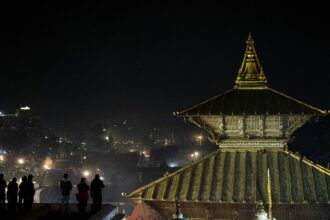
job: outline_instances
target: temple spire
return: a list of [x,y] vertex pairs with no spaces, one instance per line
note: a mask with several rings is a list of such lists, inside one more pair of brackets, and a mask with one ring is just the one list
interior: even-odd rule
[[249,89],[250,88],[261,89],[266,87],[266,83],[267,81],[262,68],[258,59],[256,51],[254,47],[254,41],[250,32],[247,40],[246,43],[247,44],[244,56],[243,61],[239,70],[238,75],[235,82],[235,88]]

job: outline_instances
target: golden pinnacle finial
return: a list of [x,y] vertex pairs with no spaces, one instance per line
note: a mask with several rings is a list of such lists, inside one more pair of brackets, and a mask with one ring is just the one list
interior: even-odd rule
[[266,79],[261,66],[258,59],[257,54],[254,47],[254,41],[252,37],[251,33],[249,33],[248,38],[246,42],[246,48],[242,64],[239,70],[238,76],[237,76],[235,84],[235,88],[250,89],[261,89],[266,87]]
[[248,38],[246,42],[248,46],[249,45],[252,44],[253,46],[254,43],[251,32],[249,32]]

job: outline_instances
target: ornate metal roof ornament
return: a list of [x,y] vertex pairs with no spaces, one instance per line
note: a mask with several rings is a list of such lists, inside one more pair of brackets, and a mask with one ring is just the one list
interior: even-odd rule
[[254,89],[258,88],[262,89],[267,87],[266,85],[267,81],[264,73],[259,61],[254,45],[254,41],[251,34],[250,32],[247,40],[246,43],[247,44],[244,56],[243,61],[239,70],[238,75],[235,82],[235,88],[243,89],[245,88]]

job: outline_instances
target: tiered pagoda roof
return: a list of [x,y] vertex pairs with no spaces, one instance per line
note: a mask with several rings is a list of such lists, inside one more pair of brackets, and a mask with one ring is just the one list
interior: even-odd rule
[[[236,79],[234,88],[185,110],[175,113],[176,116],[185,118],[189,121],[208,131],[215,142],[221,147],[216,151],[199,160],[186,165],[181,169],[171,174],[165,176],[130,193],[127,197],[136,200],[141,200],[156,204],[174,203],[176,199],[185,203],[237,204],[256,204],[260,201],[269,202],[279,205],[283,204],[290,205],[321,204],[328,207],[330,203],[330,171],[298,154],[293,154],[287,150],[287,143],[294,131],[315,116],[325,116],[327,112],[318,108],[311,106],[279,92],[268,87],[266,78],[256,53],[251,35],[249,35],[243,61]],[[268,170],[269,174],[270,185],[267,190]],[[271,188],[271,200],[268,192]]]

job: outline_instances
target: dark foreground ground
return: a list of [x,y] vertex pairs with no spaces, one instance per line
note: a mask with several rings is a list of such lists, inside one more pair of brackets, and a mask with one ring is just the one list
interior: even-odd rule
[[32,211],[28,212],[18,212],[13,216],[9,214],[6,210],[1,210],[0,215],[0,220],[60,220],[58,219],[65,220],[88,220],[86,219],[93,220],[102,219],[107,216],[116,217],[117,218],[121,216],[118,212],[117,207],[112,205],[108,204],[103,205],[101,210],[94,214],[91,214],[90,207],[87,208],[86,213],[82,214],[78,213],[76,204],[71,205],[68,213],[66,214],[61,213],[59,204],[35,204]]

